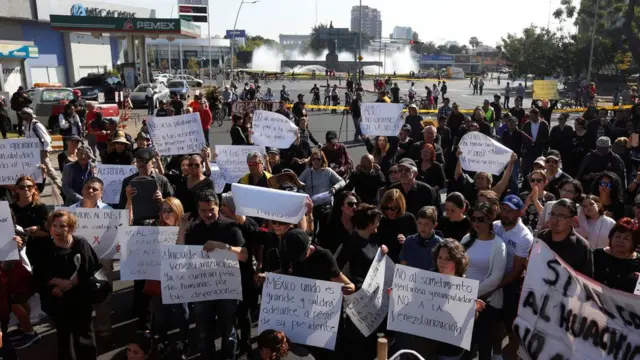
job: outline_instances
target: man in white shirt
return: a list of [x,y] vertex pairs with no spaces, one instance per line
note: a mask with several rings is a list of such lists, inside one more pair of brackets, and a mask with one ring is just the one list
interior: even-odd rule
[[[502,202],[500,214],[500,220],[493,223],[494,232],[505,242],[507,253],[507,261],[505,269],[505,274],[499,287],[503,288],[503,306],[502,310],[504,327],[509,337],[509,344],[504,348],[503,359],[508,360],[517,360],[517,353],[519,346],[519,340],[510,328],[517,315],[518,305],[526,262],[533,242],[533,236],[530,230],[522,223],[521,218],[525,205],[517,195],[507,195]],[[494,347],[494,354],[499,354],[502,346]],[[502,345],[502,336],[500,336],[500,345]]]
[[47,175],[57,187],[60,192],[62,187],[61,179],[50,160],[49,153],[52,152],[51,144],[52,140],[45,126],[35,119],[34,112],[32,108],[23,108],[21,111],[21,115],[23,119],[25,128],[25,138],[37,138],[40,142],[42,146],[41,155],[41,164],[44,165],[45,169]]

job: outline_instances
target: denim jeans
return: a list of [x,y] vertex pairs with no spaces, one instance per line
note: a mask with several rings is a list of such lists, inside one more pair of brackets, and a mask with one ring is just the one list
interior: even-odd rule
[[210,301],[198,302],[194,304],[196,317],[196,326],[198,334],[198,345],[200,350],[201,358],[205,360],[210,360],[215,359],[215,350],[216,323],[221,334],[222,354],[223,360],[235,360],[235,355],[237,339],[234,326],[237,300],[216,300]]
[[158,336],[159,341],[163,342],[167,341],[167,336],[168,332],[175,328],[179,328],[179,341],[188,342],[189,324],[188,320],[189,316],[189,312],[186,304],[162,304],[162,296],[153,296],[152,299],[153,314],[152,329],[152,333]]

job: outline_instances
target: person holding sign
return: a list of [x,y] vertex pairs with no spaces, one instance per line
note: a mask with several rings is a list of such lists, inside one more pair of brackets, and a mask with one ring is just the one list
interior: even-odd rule
[[247,154],[247,164],[249,168],[249,173],[245,174],[237,183],[248,185],[258,186],[268,188],[268,181],[272,176],[269,172],[264,171],[264,163],[265,161],[260,153],[256,151],[252,151]]
[[460,157],[463,155],[462,151],[458,150],[457,154],[458,158],[458,162],[456,166],[454,178],[454,185],[451,190],[460,191],[471,204],[475,204],[478,196],[478,191],[489,190],[494,191],[499,197],[502,195],[509,185],[510,180],[514,165],[518,158],[516,154],[512,153],[511,158],[500,180],[496,185],[492,187],[493,181],[493,177],[490,173],[484,172],[477,172],[472,181],[467,174],[463,173]]

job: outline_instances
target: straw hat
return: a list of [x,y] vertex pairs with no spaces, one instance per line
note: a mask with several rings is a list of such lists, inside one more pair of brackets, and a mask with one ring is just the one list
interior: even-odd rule
[[306,185],[300,181],[295,173],[289,169],[284,169],[281,174],[275,175],[268,179],[268,184],[270,188],[277,189],[281,189],[282,185],[288,183],[293,185],[299,189],[301,189]]

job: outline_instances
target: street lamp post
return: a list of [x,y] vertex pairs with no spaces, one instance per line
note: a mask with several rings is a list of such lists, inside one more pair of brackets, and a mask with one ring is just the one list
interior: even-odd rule
[[[359,3],[359,48],[358,63],[359,65],[361,64],[362,52],[362,31],[363,26],[362,11],[362,0],[360,0]],[[361,66],[357,66],[356,70],[357,72],[357,79],[358,77],[360,83],[362,83],[361,71],[360,70]]]
[[233,81],[233,77],[234,65],[233,63],[234,59],[233,55],[234,51],[235,39],[236,28],[239,15],[243,4],[254,4],[258,2],[259,2],[259,0],[249,1],[242,0],[240,5],[238,9],[234,24],[233,32],[232,35],[232,39],[230,48],[231,52],[231,64],[230,81]]
[[587,79],[588,82],[591,81],[591,77],[592,67],[594,48],[595,40],[595,36],[597,24],[597,15],[599,10],[600,0],[597,0],[596,3],[595,11],[593,21],[593,26],[591,36],[591,40],[590,53],[588,66]]

